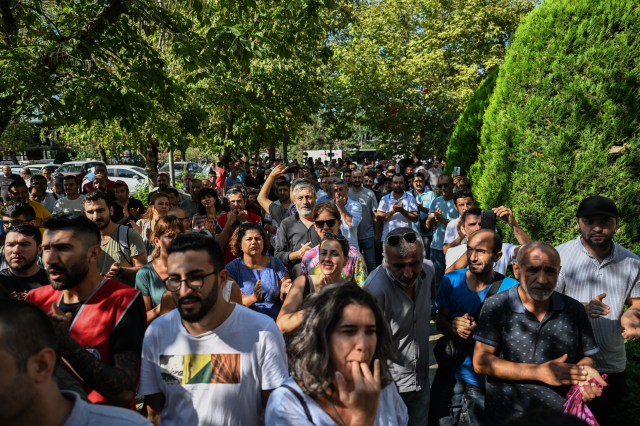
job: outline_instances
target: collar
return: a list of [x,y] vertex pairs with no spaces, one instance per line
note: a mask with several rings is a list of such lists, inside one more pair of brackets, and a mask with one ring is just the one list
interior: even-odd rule
[[392,192],[388,194],[390,200],[393,200],[400,201],[407,197],[407,193],[405,192],[403,192],[402,196],[399,198],[395,198],[394,195],[393,190]]
[[[614,261],[619,250],[617,248],[617,244],[612,241],[613,248],[609,254],[602,262],[599,266],[603,266],[607,263]],[[574,240],[576,245],[578,245],[579,249],[582,253],[590,258],[595,259],[586,249],[583,244],[581,239],[581,235]]]
[[[510,309],[515,313],[525,314],[525,308],[520,298],[518,292],[519,285],[513,287],[508,290],[508,295],[510,307]],[[560,311],[564,309],[564,302],[560,294],[554,291],[551,296],[550,311]]]

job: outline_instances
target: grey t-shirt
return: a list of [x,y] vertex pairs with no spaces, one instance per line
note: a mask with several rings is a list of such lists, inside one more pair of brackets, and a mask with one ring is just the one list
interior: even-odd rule
[[373,191],[363,187],[360,192],[355,192],[352,187],[348,193],[348,198],[361,204],[362,210],[362,219],[358,226],[358,239],[362,240],[374,237],[374,222],[373,224],[374,211],[377,211],[378,203]]
[[438,180],[442,172],[440,169],[436,170],[433,167],[429,169],[428,168],[427,173],[429,182],[433,191],[436,191],[437,189]]
[[111,406],[92,404],[85,402],[79,397],[77,393],[70,391],[61,391],[62,395],[67,399],[73,402],[73,407],[69,416],[62,426],[153,426],[149,421],[135,411],[123,408]]
[[[132,267],[133,265],[126,260],[122,253],[118,239],[119,227],[124,225],[118,225],[107,244],[101,245],[102,251],[98,259],[98,267],[101,274],[106,274],[114,263],[118,263],[122,267]],[[138,232],[131,228],[128,228],[127,233],[131,257],[146,253],[145,245],[142,238]],[[135,282],[116,277],[115,280],[133,287]]]

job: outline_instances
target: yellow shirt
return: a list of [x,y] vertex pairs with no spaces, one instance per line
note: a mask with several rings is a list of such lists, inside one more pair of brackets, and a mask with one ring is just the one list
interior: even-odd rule
[[[34,209],[36,216],[37,219],[41,219],[43,221],[51,216],[51,213],[40,203],[35,201],[29,200],[29,205]],[[44,229],[41,225],[40,230],[43,235]],[[8,205],[12,203],[11,201],[6,204],[7,205]]]

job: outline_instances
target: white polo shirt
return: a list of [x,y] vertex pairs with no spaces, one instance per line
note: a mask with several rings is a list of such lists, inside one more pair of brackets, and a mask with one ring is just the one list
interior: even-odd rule
[[[398,201],[407,212],[416,212],[418,211],[416,199],[412,196],[404,192],[400,198],[396,199],[392,192],[381,199],[378,208],[378,212],[387,213],[391,211],[395,203]],[[382,241],[384,241],[387,235],[391,230],[402,227],[412,227],[412,222],[400,213],[395,213],[386,221],[385,221],[383,226]]]

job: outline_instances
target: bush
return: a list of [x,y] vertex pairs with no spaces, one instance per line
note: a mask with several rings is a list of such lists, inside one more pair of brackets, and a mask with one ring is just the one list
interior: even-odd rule
[[[503,204],[512,207],[518,220],[534,239],[543,240],[555,245],[576,237],[579,233],[574,219],[578,203],[587,196],[598,194],[614,198],[623,219],[615,241],[640,255],[640,218],[638,214],[640,202],[640,146],[639,142],[640,90],[640,11],[638,2],[624,2],[593,0],[557,0],[543,3],[523,20],[510,42],[504,64],[500,69],[494,93],[484,117],[479,157],[470,174],[476,198],[484,208]],[[613,146],[625,147],[617,154],[608,154]]]
[[496,68],[485,77],[469,101],[464,111],[458,119],[447,150],[446,159],[446,166],[444,172],[451,175],[454,167],[461,167],[469,171],[471,167],[476,161],[478,157],[478,150],[485,111],[488,106],[493,93],[499,68]]
[[616,414],[619,424],[624,425],[636,424],[640,415],[640,341],[626,341],[627,366],[626,370],[627,382],[627,393],[622,404],[619,407]]

